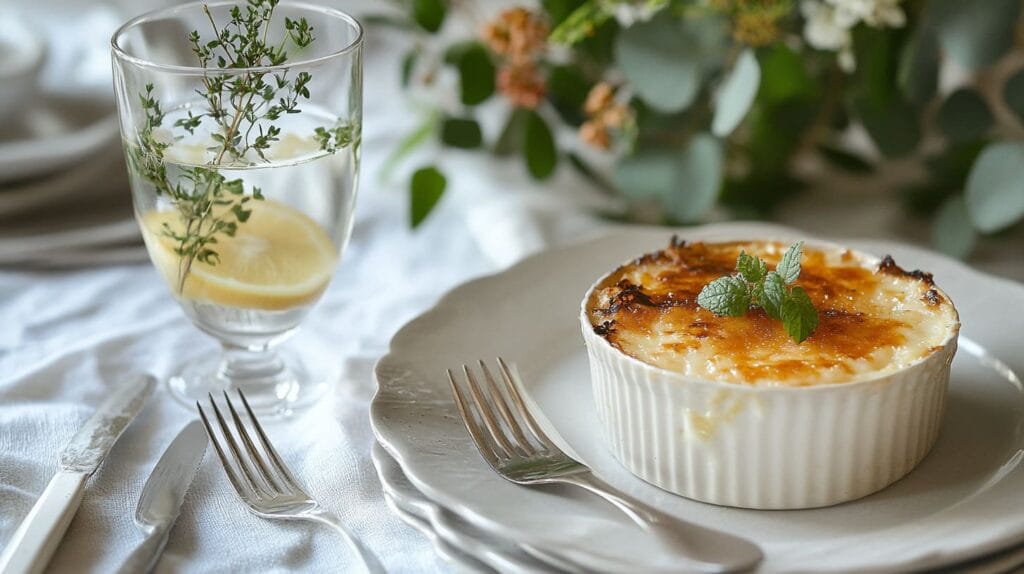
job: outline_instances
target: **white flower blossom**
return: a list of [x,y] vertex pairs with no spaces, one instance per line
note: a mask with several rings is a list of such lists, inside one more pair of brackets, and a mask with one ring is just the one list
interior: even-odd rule
[[876,28],[897,28],[905,25],[906,17],[901,5],[903,0],[804,0],[801,4],[801,12],[805,19],[804,36],[809,45],[818,49],[837,52],[838,62],[841,68],[848,72],[854,70],[855,64],[852,49],[852,39],[851,30],[861,22]]
[[836,15],[837,10],[827,4],[814,0],[805,0],[800,7],[806,22],[804,31],[804,35],[808,43],[812,46],[819,49],[833,51],[841,50],[850,43],[850,26],[842,23]]
[[861,21],[872,27],[891,27],[895,28],[902,27],[905,22],[905,15],[900,5],[903,0],[824,0],[835,9],[837,22],[846,27],[851,28]]
[[604,3],[604,9],[613,14],[620,26],[627,28],[638,22],[644,22],[648,21],[659,11],[667,5],[667,0],[606,0]]

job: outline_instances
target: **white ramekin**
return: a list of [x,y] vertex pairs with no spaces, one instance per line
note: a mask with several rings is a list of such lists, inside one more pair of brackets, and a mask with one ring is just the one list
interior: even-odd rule
[[581,320],[588,354],[597,413],[613,455],[633,474],[667,491],[708,503],[756,509],[792,509],[822,507],[856,499],[882,489],[907,474],[924,458],[936,441],[944,412],[951,363],[958,343],[955,330],[940,349],[898,371],[854,382],[800,387],[758,386],[693,379],[643,362],[621,352],[594,331],[587,315],[587,303],[603,277],[589,290],[582,303]]

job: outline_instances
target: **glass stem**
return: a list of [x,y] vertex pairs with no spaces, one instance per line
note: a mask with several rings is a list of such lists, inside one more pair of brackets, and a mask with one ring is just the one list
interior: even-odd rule
[[232,388],[241,389],[248,395],[262,394],[270,392],[276,395],[280,389],[274,389],[282,384],[286,385],[290,383],[290,379],[285,363],[274,349],[266,347],[255,350],[223,343],[222,359],[218,371],[218,376],[228,382]]

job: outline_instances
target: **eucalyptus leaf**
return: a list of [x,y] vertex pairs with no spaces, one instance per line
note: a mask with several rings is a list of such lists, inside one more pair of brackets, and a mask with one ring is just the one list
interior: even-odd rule
[[723,151],[720,141],[708,134],[699,134],[692,139],[684,150],[677,169],[677,182],[675,192],[670,196],[669,212],[675,220],[684,223],[698,222],[714,205],[721,187],[724,164]]
[[676,112],[684,110],[692,104],[700,88],[701,70],[697,46],[672,17],[664,13],[650,21],[633,25],[619,34],[615,46],[615,57],[619,67],[640,98],[654,109],[663,112]]
[[444,0],[412,0],[411,7],[413,20],[421,27],[429,32],[434,33],[440,29],[445,19],[447,9]]
[[444,120],[441,126],[441,139],[444,144],[453,147],[465,149],[472,149],[480,147],[482,143],[482,134],[481,129],[477,121],[471,118],[459,118],[449,117]]
[[678,160],[677,156],[666,151],[644,151],[625,157],[617,163],[613,176],[613,180],[616,186],[625,197],[632,200],[640,200],[652,198],[656,198],[665,203],[676,187],[677,183]]
[[536,111],[529,111],[526,117],[523,150],[529,172],[536,179],[545,179],[552,174],[557,164],[558,154],[551,131],[544,119]]
[[447,182],[445,177],[435,166],[428,166],[419,169],[413,173],[410,183],[410,223],[412,228],[419,226],[433,209],[441,198],[446,188]]
[[969,88],[961,88],[952,93],[942,104],[938,112],[936,119],[939,128],[950,141],[957,142],[970,141],[984,136],[992,127],[994,123],[993,116],[983,98],[975,91]]
[[929,6],[929,14],[934,18],[940,44],[945,52],[962,67],[972,71],[991,65],[1013,46],[1014,31],[1020,11],[1020,0],[932,0]]
[[1003,95],[1004,101],[1008,108],[1015,113],[1019,121],[1024,122],[1024,68],[1017,71],[1014,75],[1007,79],[1003,87]]
[[908,155],[917,148],[921,134],[918,110],[907,103],[894,98],[881,101],[874,101],[866,97],[857,97],[853,103],[854,109],[879,151],[887,157],[896,158]]
[[[697,51],[697,58],[704,72],[716,72],[722,69],[726,65],[731,50],[735,45],[732,33],[733,26],[731,20],[724,14],[716,14],[712,11],[704,14],[699,18],[683,18],[680,23],[685,34]],[[671,15],[671,7],[667,12]]]
[[905,44],[901,56],[897,76],[897,81],[900,88],[907,100],[915,104],[922,105],[930,101],[935,95],[938,83],[939,65],[939,54],[938,43],[933,29],[929,26],[921,26],[914,33],[910,40]]
[[965,192],[965,198],[968,214],[976,229],[986,233],[995,232],[1010,226],[1024,216],[1024,144],[1012,142],[1000,142],[988,145],[974,164],[968,177]]
[[662,150],[639,152],[620,161],[614,173],[614,181],[619,190],[627,197],[636,200],[655,198],[659,200],[670,217],[677,222],[690,223],[698,221],[713,207],[721,187],[723,159],[721,145],[718,140],[707,134],[702,134],[694,137],[681,152],[674,153]]
[[756,58],[752,50],[748,48],[739,55],[731,72],[724,82],[717,96],[711,130],[713,134],[719,137],[726,137],[735,129],[749,110],[757,93],[761,77],[761,71]]
[[977,241],[977,234],[973,228],[964,198],[960,196],[955,196],[949,198],[939,210],[932,227],[932,242],[941,252],[962,259],[971,253]]

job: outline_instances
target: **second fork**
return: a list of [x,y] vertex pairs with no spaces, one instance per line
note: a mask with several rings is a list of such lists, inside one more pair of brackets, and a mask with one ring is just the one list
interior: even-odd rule
[[[362,562],[367,572],[371,574],[383,573],[384,569],[374,555],[346,528],[337,515],[326,509],[301,486],[270,442],[243,393],[239,390],[238,395],[254,431],[250,433],[227,393],[223,395],[235,428],[233,432],[211,394],[209,400],[219,434],[214,432],[214,425],[200,404],[196,405],[207,432],[229,480],[240,498],[254,514],[267,519],[302,520],[324,523],[337,531]],[[241,448],[235,438],[236,433],[241,443]]]
[[517,484],[530,485],[559,483],[575,485],[596,494],[619,509],[643,529],[655,535],[685,560],[689,571],[712,572],[730,572],[751,569],[763,560],[763,554],[758,546],[743,538],[678,519],[619,492],[593,474],[589,467],[567,455],[548,437],[532,415],[520,391],[520,380],[500,356],[497,360],[502,384],[498,383],[484,361],[477,361],[486,385],[482,385],[468,365],[462,366],[465,383],[460,385],[450,368],[447,373],[457,407],[472,438],[486,462],[502,477]]

